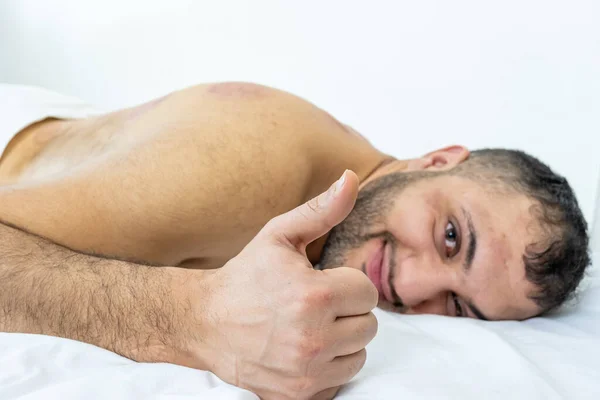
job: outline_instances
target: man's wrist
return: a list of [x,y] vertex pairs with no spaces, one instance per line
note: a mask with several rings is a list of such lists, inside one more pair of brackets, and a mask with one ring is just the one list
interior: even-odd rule
[[168,277],[169,287],[173,296],[171,301],[172,319],[173,324],[176,328],[165,340],[169,345],[165,347],[159,345],[149,349],[153,359],[159,359],[167,362],[199,369],[213,371],[217,355],[212,345],[213,341],[214,325],[211,317],[212,309],[210,298],[216,286],[216,270],[187,269],[175,267],[163,267]]

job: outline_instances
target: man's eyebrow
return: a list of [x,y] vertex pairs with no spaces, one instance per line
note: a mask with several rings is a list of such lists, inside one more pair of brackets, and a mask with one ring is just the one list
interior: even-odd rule
[[463,208],[461,208],[462,211],[466,220],[469,233],[469,240],[467,248],[467,252],[464,265],[463,266],[466,272],[470,271],[476,251],[477,247],[477,233],[473,225],[471,216],[469,212]]
[[489,321],[489,317],[488,319],[476,306],[469,302],[466,303],[467,306],[476,317],[481,320]]
[[[462,208],[461,209],[466,220],[469,233],[469,240],[467,248],[467,252],[464,265],[463,266],[467,274],[471,269],[472,265],[475,255],[477,247],[477,233],[473,225],[472,219],[470,213],[466,209]],[[479,319],[488,321],[489,319],[473,304],[469,302],[466,302],[467,307],[470,309],[471,313],[475,315]]]

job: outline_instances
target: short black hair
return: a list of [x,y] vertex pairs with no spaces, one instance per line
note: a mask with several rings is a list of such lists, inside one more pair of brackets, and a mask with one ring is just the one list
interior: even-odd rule
[[588,245],[589,241],[587,225],[572,189],[565,178],[555,173],[550,167],[534,157],[522,151],[506,149],[482,149],[472,151],[468,159],[452,170],[451,173],[473,178],[501,188],[516,191],[525,195],[535,202],[530,211],[539,223],[545,237],[539,242],[530,244],[525,250],[523,257],[526,277],[537,289],[528,296],[540,307],[542,313],[558,308],[567,301],[572,299],[590,261]]

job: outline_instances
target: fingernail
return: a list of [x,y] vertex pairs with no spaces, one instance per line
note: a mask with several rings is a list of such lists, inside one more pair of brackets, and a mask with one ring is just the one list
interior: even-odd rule
[[343,187],[346,181],[346,178],[347,170],[345,170],[340,179],[337,181],[336,186],[336,192],[340,191]]
[[328,201],[332,200],[343,187],[346,181],[346,170],[340,178],[335,182],[331,185],[327,192],[325,197],[326,201]]

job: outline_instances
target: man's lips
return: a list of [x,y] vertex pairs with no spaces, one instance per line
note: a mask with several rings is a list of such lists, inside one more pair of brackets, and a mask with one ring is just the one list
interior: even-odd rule
[[386,300],[391,303],[391,291],[388,280],[389,278],[389,272],[391,252],[391,247],[387,241],[383,241],[381,246],[375,252],[367,264],[365,272],[380,294],[381,297],[385,297]]
[[385,297],[388,302],[393,303],[392,297],[392,293],[389,280],[390,274],[391,261],[392,253],[392,247],[390,243],[386,241],[384,244],[384,256],[382,262],[382,267],[381,276],[382,280],[381,282],[383,293]]
[[365,272],[380,294],[382,293],[382,267],[384,256],[385,242],[383,242],[382,246],[379,247],[367,263]]

